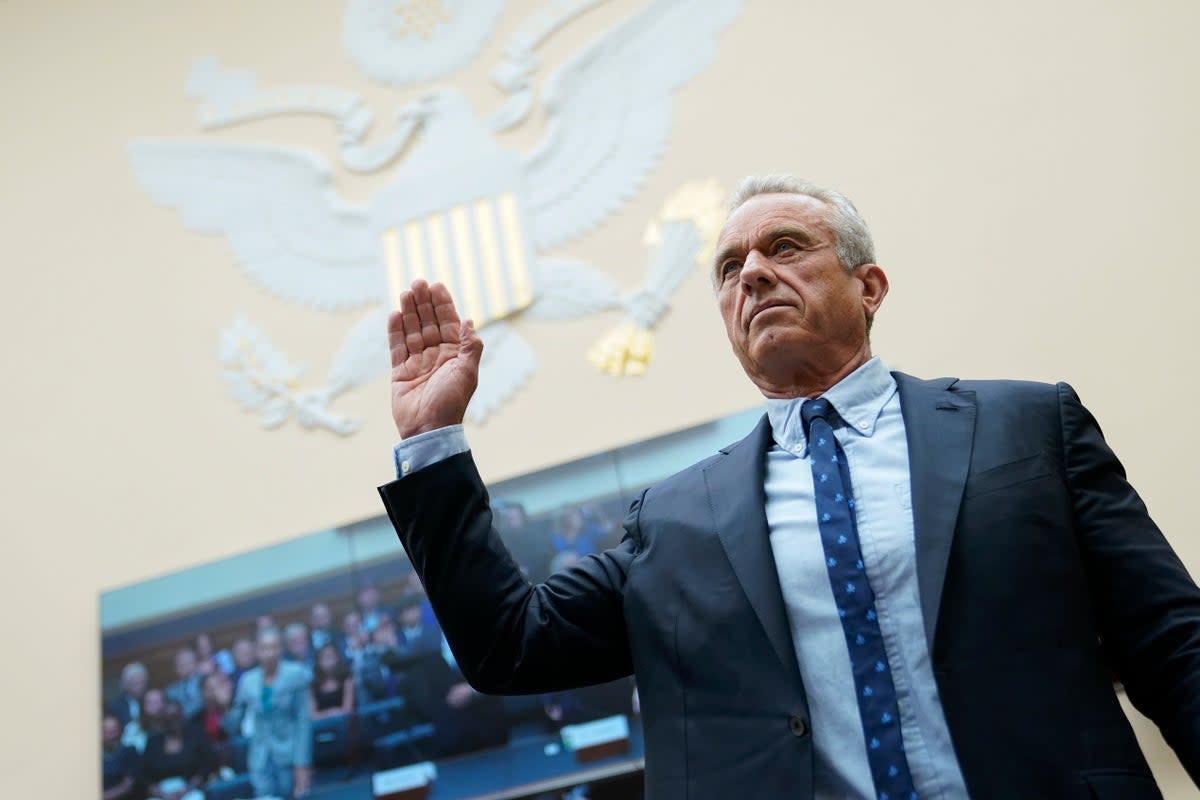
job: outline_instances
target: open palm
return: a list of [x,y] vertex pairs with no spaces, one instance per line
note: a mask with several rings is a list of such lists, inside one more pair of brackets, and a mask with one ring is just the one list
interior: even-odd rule
[[401,295],[400,309],[389,316],[388,329],[392,368],[391,387],[393,417],[402,438],[462,422],[469,402],[477,386],[483,343],[469,320],[461,323],[448,289],[438,282],[431,286],[419,279]]

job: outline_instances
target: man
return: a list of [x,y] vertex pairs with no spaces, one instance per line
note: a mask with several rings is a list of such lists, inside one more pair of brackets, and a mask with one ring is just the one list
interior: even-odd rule
[[397,605],[397,638],[399,651],[408,657],[441,650],[442,634],[435,621],[427,620],[425,605],[426,601],[425,594],[403,594]]
[[138,783],[140,770],[139,757],[137,750],[121,742],[123,724],[116,714],[106,709],[102,715],[102,800],[133,800],[142,795],[138,793]]
[[314,654],[327,644],[335,642],[335,634],[332,627],[332,616],[327,604],[319,602],[313,605],[310,611],[310,637],[311,649]]
[[408,689],[407,694],[419,718],[433,722],[432,756],[439,759],[505,744],[509,741],[509,727],[502,698],[479,693],[465,681],[449,648],[439,636],[436,649],[418,654],[408,666]]
[[123,728],[131,722],[136,722],[140,716],[142,702],[148,687],[148,672],[145,666],[139,662],[131,662],[122,669],[120,677],[121,692],[109,702],[106,708],[107,712],[112,714],[120,723]]
[[313,667],[314,656],[307,627],[302,623],[289,623],[284,630],[284,642],[285,646],[284,659],[304,668],[307,675],[311,678]]
[[379,591],[373,584],[368,583],[359,591],[357,599],[362,628],[368,633],[372,633],[379,624],[381,619],[386,613],[382,607]]
[[257,656],[259,665],[243,675],[237,688],[232,707],[225,718],[226,729],[230,736],[240,735],[247,717],[251,719],[247,759],[250,777],[256,796],[299,797],[307,793],[311,775],[311,725],[309,713],[309,682],[304,667],[281,659],[283,647],[281,636],[276,629],[266,628],[259,632],[257,639]]
[[180,704],[185,716],[192,716],[203,707],[203,701],[201,684],[203,676],[199,670],[196,652],[190,648],[184,647],[177,652],[175,658],[175,668],[178,680],[166,687],[166,698]]
[[749,437],[645,491],[629,513],[621,546],[581,561],[536,587],[522,580],[492,529],[486,496],[458,426],[476,384],[482,343],[469,322],[460,324],[446,288],[415,283],[389,321],[398,480],[380,489],[391,518],[424,583],[465,675],[482,692],[531,692],[611,680],[636,671],[645,731],[647,798],[676,798],[1156,798],[1160,796],[1113,691],[1110,664],[1136,705],[1155,720],[1194,779],[1200,779],[1200,592],[1147,514],[1094,421],[1069,386],[999,381],[921,380],[889,371],[872,355],[867,332],[889,289],[864,221],[843,195],[790,177],[750,178],[741,186],[717,244],[712,277],[729,341],[746,374],[767,398],[768,412]]
[[257,665],[257,657],[255,643],[248,638],[243,637],[236,640],[231,649],[233,668],[230,674],[232,688],[236,691],[242,677]]

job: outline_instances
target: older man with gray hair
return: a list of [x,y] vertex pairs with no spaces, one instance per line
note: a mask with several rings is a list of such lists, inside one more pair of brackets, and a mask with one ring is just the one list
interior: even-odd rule
[[113,716],[123,727],[138,720],[141,714],[141,704],[148,687],[148,671],[141,662],[130,662],[123,667],[120,676],[120,692],[108,704],[105,710]]
[[637,675],[645,732],[647,797],[656,800],[819,798],[1157,798],[1161,796],[1113,691],[1114,672],[1138,707],[1155,720],[1194,779],[1200,779],[1200,591],[1147,512],[1093,418],[1068,384],[917,378],[888,370],[873,353],[868,331],[890,288],[862,217],[844,195],[786,175],[743,181],[718,240],[711,277],[732,351],[767,402],[766,413],[749,436],[646,490],[632,506],[619,547],[582,559],[534,586],[522,577],[494,529],[487,497],[460,426],[477,382],[482,343],[470,322],[461,322],[446,287],[415,282],[389,321],[397,480],[380,488],[387,511],[426,588],[464,675],[483,692],[546,692]]

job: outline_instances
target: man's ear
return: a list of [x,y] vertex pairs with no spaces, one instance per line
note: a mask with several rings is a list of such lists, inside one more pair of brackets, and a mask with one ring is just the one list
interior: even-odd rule
[[862,285],[862,294],[863,310],[868,318],[873,318],[888,292],[889,288],[889,281],[883,269],[877,264],[869,263],[857,266],[854,272],[856,277]]

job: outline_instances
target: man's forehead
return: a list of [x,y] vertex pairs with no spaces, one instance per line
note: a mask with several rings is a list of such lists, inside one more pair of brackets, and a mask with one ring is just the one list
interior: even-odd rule
[[753,196],[731,213],[724,224],[719,239],[720,244],[732,243],[734,239],[749,238],[766,230],[789,225],[819,230],[829,230],[828,221],[829,206],[822,201],[807,195],[787,193],[772,193]]

